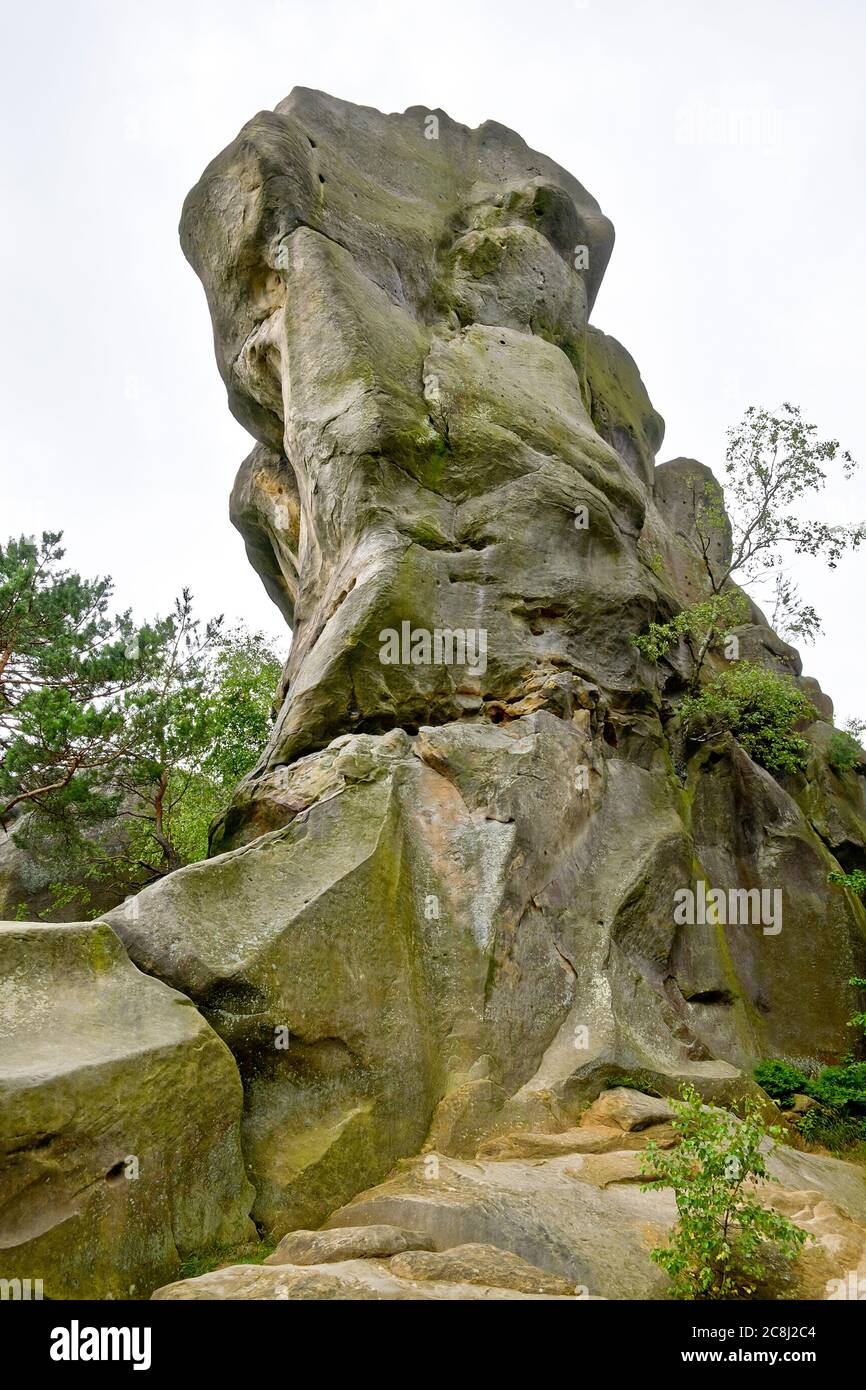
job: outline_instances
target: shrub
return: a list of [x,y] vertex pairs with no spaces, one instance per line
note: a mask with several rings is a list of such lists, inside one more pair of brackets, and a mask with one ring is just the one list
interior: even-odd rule
[[866,1121],[859,1117],[847,1115],[845,1113],[816,1106],[801,1117],[798,1126],[799,1133],[809,1142],[820,1145],[835,1153],[845,1153],[866,1139]]
[[732,628],[747,621],[750,608],[745,596],[733,590],[715,594],[708,599],[682,610],[665,624],[650,623],[645,634],[632,637],[632,643],[647,661],[656,663],[681,641],[685,641],[691,653],[693,665],[692,688],[696,686],[707,652],[722,645]]
[[[866,1062],[847,1060],[841,1064],[822,1068],[815,1078],[808,1078],[800,1070],[781,1060],[766,1060],[756,1067],[753,1074],[759,1085],[784,1108],[789,1106],[795,1094],[802,1092],[816,1102],[815,1107],[807,1111],[799,1118],[797,1126],[801,1135],[810,1142],[820,1144],[834,1152],[842,1152],[866,1140]],[[849,1022],[849,1026],[866,1026],[866,1013],[857,1013]],[[866,988],[866,981],[854,976],[850,984]]]
[[773,1180],[767,1172],[761,1143],[782,1133],[779,1126],[764,1126],[757,1101],[747,1098],[742,1121],[726,1111],[704,1106],[693,1088],[684,1086],[681,1101],[673,1102],[675,1117],[673,1127],[680,1137],[678,1148],[664,1152],[650,1142],[642,1158],[642,1171],[651,1177],[642,1190],[672,1187],[679,1217],[667,1245],[653,1250],[650,1257],[670,1275],[673,1296],[682,1299],[721,1299],[751,1296],[768,1271],[771,1251],[793,1261],[807,1237],[784,1216],[759,1204],[754,1195],[754,1184]]
[[817,713],[813,704],[792,679],[747,662],[742,662],[718,674],[697,696],[686,696],[681,705],[682,726],[690,742],[704,742],[726,731],[732,734],[750,757],[772,772],[796,773],[805,767],[810,749],[808,742],[793,731],[798,722],[814,719]]
[[797,1093],[805,1093],[809,1083],[804,1073],[797,1068],[781,1060],[768,1060],[758,1064],[753,1073],[754,1079],[770,1097],[778,1102],[783,1109],[789,1106]]
[[823,1068],[816,1078],[808,1084],[807,1094],[823,1105],[831,1109],[860,1112],[866,1117],[866,1062],[857,1062]]
[[851,770],[859,765],[863,757],[863,752],[857,740],[849,732],[836,730],[828,741],[826,756],[829,766],[839,773]]

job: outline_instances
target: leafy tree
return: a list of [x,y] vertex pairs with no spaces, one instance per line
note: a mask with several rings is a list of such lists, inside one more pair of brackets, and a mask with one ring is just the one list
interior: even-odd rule
[[[798,517],[793,509],[825,488],[828,466],[838,462],[846,479],[858,465],[836,440],[820,440],[816,426],[804,421],[800,409],[786,402],[777,413],[749,406],[739,424],[727,431],[725,488],[701,473],[688,475],[696,536],[712,598],[683,609],[669,624],[651,624],[646,633],[633,640],[647,660],[656,662],[684,637],[693,657],[692,688],[696,690],[707,651],[722,644],[729,628],[747,620],[748,610],[745,600],[738,600],[732,582],[761,584],[773,575],[773,626],[792,640],[812,641],[821,629],[818,612],[801,599],[797,586],[783,570],[786,553],[822,556],[833,569],[848,548],[857,548],[866,536],[866,522],[840,526]],[[730,557],[722,562],[718,556],[727,553],[730,539]]]
[[111,877],[139,885],[206,854],[208,824],[266,742],[280,662],[262,637],[239,630],[225,634],[221,618],[202,625],[193,615],[191,595],[185,589],[171,616],[137,628],[128,613],[112,616],[108,610],[113,585],[108,577],[89,582],[63,568],[59,533],[45,533],[40,544],[22,537],[0,551],[0,819],[55,877],[53,912],[73,898],[86,907],[93,884]]
[[[841,450],[838,440],[820,440],[816,426],[804,421],[799,408],[786,402],[777,414],[751,405],[739,423],[728,431],[725,470],[725,491],[709,480],[695,477],[692,481],[698,541],[711,591],[720,594],[735,574],[741,582],[760,583],[773,573],[775,580],[775,620],[786,634],[809,640],[821,629],[816,611],[801,601],[795,585],[786,580],[782,567],[785,553],[823,557],[832,569],[847,549],[857,548],[866,536],[865,524],[831,525],[813,517],[799,518],[794,509],[805,500],[810,500],[826,486],[828,465],[839,464],[846,479],[850,477],[857,465],[848,451]],[[719,536],[724,530],[726,513],[731,525],[731,558],[723,565],[716,560]]]
[[768,1255],[772,1249],[791,1261],[798,1255],[808,1237],[781,1214],[760,1205],[754,1194],[755,1185],[775,1180],[767,1172],[765,1157],[766,1139],[776,1140],[782,1134],[781,1127],[764,1125],[757,1101],[747,1098],[742,1120],[725,1111],[704,1106],[692,1086],[683,1086],[680,1101],[673,1102],[679,1145],[667,1152],[650,1142],[642,1157],[642,1172],[651,1179],[642,1190],[673,1188],[679,1218],[667,1245],[653,1250],[650,1257],[669,1274],[674,1297],[682,1299],[725,1299],[751,1296],[769,1271]]
[[[255,763],[267,741],[271,725],[271,706],[282,665],[262,634],[249,634],[241,627],[220,637],[197,690],[198,707],[191,721],[184,708],[168,711],[167,733],[171,752],[159,766],[164,786],[162,828],[178,863],[190,863],[207,855],[209,824],[225,805],[237,783]],[[150,782],[150,790],[132,785],[128,788],[138,807],[131,813],[138,821],[139,862],[146,855],[148,842],[156,839],[158,782]]]
[[54,807],[63,807],[83,821],[100,819],[111,811],[114,799],[105,790],[106,773],[125,755],[128,745],[121,697],[155,678],[172,633],[171,619],[136,629],[128,613],[110,616],[107,609],[113,586],[107,577],[88,581],[62,567],[61,533],[45,533],[40,542],[26,537],[11,540],[0,551],[0,824],[7,825],[13,812],[52,801]]
[[813,704],[792,679],[748,662],[740,662],[715,676],[698,694],[685,697],[679,710],[686,739],[695,743],[705,742],[726,731],[731,733],[754,760],[772,772],[797,773],[805,767],[810,749],[809,742],[793,731],[799,722],[815,720],[817,712]]

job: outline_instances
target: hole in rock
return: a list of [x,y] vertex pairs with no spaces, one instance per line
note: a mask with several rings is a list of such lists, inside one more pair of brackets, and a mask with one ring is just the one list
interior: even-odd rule
[[854,842],[846,840],[831,849],[833,853],[841,866],[844,872],[851,873],[857,869],[866,870],[866,854],[861,846]]
[[724,1005],[729,1006],[734,1003],[734,997],[730,990],[722,989],[711,989],[687,996],[687,1002],[711,1005]]

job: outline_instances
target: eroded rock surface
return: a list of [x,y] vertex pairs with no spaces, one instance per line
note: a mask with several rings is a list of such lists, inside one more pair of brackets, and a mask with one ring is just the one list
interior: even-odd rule
[[4,923],[0,925],[0,1273],[5,1278],[42,1279],[46,1299],[141,1297],[176,1272],[183,1257],[213,1245],[239,1243],[255,1235],[248,1214],[252,1195],[240,1150],[241,1088],[231,1054],[185,997],[134,968],[107,924]]
[[[559,1149],[519,1151],[514,1144],[496,1158],[486,1153],[472,1162],[428,1152],[333,1215],[323,1230],[287,1236],[266,1263],[274,1272],[235,1265],[157,1291],[159,1299],[368,1299],[570,1297],[576,1300],[665,1298],[667,1281],[649,1253],[665,1242],[677,1216],[671,1191],[640,1191],[646,1177],[641,1150],[650,1143],[671,1142],[662,1135],[669,1115],[666,1103],[625,1088],[613,1088],[585,1112],[583,1125],[558,1137]],[[755,1188],[758,1199],[782,1212],[809,1234],[803,1253],[794,1266],[772,1256],[756,1297],[780,1299],[832,1298],[841,1272],[866,1272],[866,1185],[858,1166],[780,1146],[768,1157],[774,1181]],[[581,1149],[580,1135],[596,1132],[600,1118],[630,1147],[590,1154]],[[403,1249],[386,1258],[396,1244]]]
[[[707,570],[694,538],[695,497],[713,475],[694,459],[654,465],[664,430],[629,353],[587,321],[612,245],[611,225],[573,177],[494,122],[472,132],[439,113],[436,139],[420,107],[390,117],[300,88],[272,113],[260,113],[207,169],[184,205],[181,241],[208,294],[219,364],[234,413],[258,440],[235,483],[231,513],[268,591],[294,629],[272,741],[213,833],[214,858],[173,875],[110,916],[136,963],[187,993],[233,1050],[245,1084],[244,1140],[261,1227],[277,1234],[313,1225],[423,1147],[458,1159],[551,1147],[578,1126],[586,1153],[628,1152],[638,1131],[577,1122],[584,1106],[615,1078],[637,1073],[666,1095],[691,1079],[708,1100],[732,1101],[752,1088],[750,1070],[762,1056],[829,1061],[846,1048],[855,1000],[846,980],[866,967],[863,905],[826,882],[831,868],[866,861],[863,778],[826,773],[819,723],[807,777],[780,782],[724,738],[686,759],[665,730],[688,673],[682,650],[656,668],[643,663],[631,636],[707,593]],[[676,926],[674,892],[699,880],[725,888],[781,888],[783,928]],[[737,633],[743,654],[801,678],[799,660],[753,604]],[[826,720],[832,710],[815,682],[806,683]],[[731,542],[723,529],[714,563],[723,564]],[[466,635],[466,651],[433,639]]]
[[402,1277],[395,1274],[386,1262],[373,1260],[350,1260],[341,1263],[310,1267],[237,1265],[163,1287],[152,1296],[159,1300],[202,1301],[206,1300],[349,1301],[505,1301],[543,1299],[572,1296],[528,1293],[505,1285],[484,1285],[476,1281],[464,1283]]
[[[260,1231],[285,1240],[264,1267],[236,1264],[160,1290],[159,1298],[663,1298],[667,1279],[649,1257],[675,1218],[670,1193],[640,1193],[640,1149],[676,1141],[664,1098],[690,1080],[710,1102],[734,1103],[752,1089],[751,1068],[768,1055],[810,1064],[836,1060],[848,1048],[856,997],[846,981],[866,972],[866,916],[859,900],[826,882],[831,869],[866,867],[865,767],[837,773],[826,760],[833,706],[753,602],[736,634],[742,655],[798,679],[818,707],[805,775],[776,779],[726,736],[688,750],[668,734],[690,672],[684,646],[650,667],[631,638],[708,594],[707,567],[694,538],[696,494],[713,476],[695,459],[654,462],[665,428],[626,349],[587,322],[613,243],[612,225],[574,177],[493,121],[473,131],[422,107],[389,116],[299,88],[273,112],[259,113],[206,171],[184,204],[181,241],[207,292],[218,362],[233,412],[256,441],[236,479],[230,513],[267,591],[294,632],[271,741],[213,829],[211,859],[176,872],[108,915],[135,964],[185,996],[181,1009],[208,1056],[228,1058],[195,1009],[232,1050],[244,1086],[242,1141]],[[835,1259],[861,1260],[863,1179],[854,1167],[783,1150],[777,1199],[820,1236],[820,1250],[780,1292],[817,1287]],[[778,889],[784,913],[775,923],[716,927],[674,921],[675,892],[700,883],[725,890]],[[168,1087],[177,1125],[188,1122],[186,1073]],[[713,563],[724,566],[731,538],[722,526]]]
[[368,1226],[327,1231],[297,1230],[283,1237],[276,1250],[262,1262],[267,1265],[314,1265],[363,1258],[383,1258],[403,1253],[408,1250],[426,1250],[432,1248],[432,1242],[424,1234],[386,1225]]
[[[260,442],[238,475],[232,512],[269,592],[292,619],[294,638],[286,674],[287,695],[263,767],[284,765],[348,729],[374,730],[446,719],[524,697],[527,685],[569,671],[631,691],[639,684],[637,653],[615,640],[613,625],[626,619],[640,625],[654,604],[653,577],[635,553],[647,501],[634,469],[646,476],[662,432],[632,362],[617,344],[598,353],[596,398],[587,383],[587,316],[611,252],[614,232],[593,198],[571,175],[494,121],[470,131],[439,112],[437,139],[426,138],[423,110],[388,116],[299,88],[272,113],[260,113],[210,166],[186,201],[181,226],[183,248],[203,281],[215,327],[217,355],[233,411]],[[380,632],[404,623],[427,630],[486,630],[485,666],[380,664]],[[635,423],[627,460],[595,429],[590,412],[592,398],[617,440],[612,393],[628,398]]]

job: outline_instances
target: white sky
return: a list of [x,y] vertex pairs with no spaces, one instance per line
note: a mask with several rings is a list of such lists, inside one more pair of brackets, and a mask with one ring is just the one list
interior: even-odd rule
[[[864,462],[853,484],[828,489],[819,514],[834,521],[866,516],[866,430],[862,406],[866,200],[863,81],[866,9],[861,0],[524,0],[146,0],[3,0],[1,265],[3,325],[0,371],[0,534],[64,529],[69,562],[86,574],[111,573],[119,602],[142,618],[167,609],[183,584],[192,588],[202,615],[220,611],[279,636],[284,632],[227,519],[227,492],[251,441],[230,416],[213,358],[203,291],[180,253],[176,229],[183,197],[209,161],[250,117],[301,84],[389,111],[427,103],[472,126],[490,117],[510,126],[581,179],[617,226],[617,245],[592,319],[631,350],[668,429],[660,460],[685,453],[720,469],[726,429],[749,403],[772,406],[789,399]],[[861,632],[866,549],[831,574],[808,561],[794,572],[825,620],[825,637],[804,653],[805,666],[835,699],[839,716],[866,715],[866,649]]]

